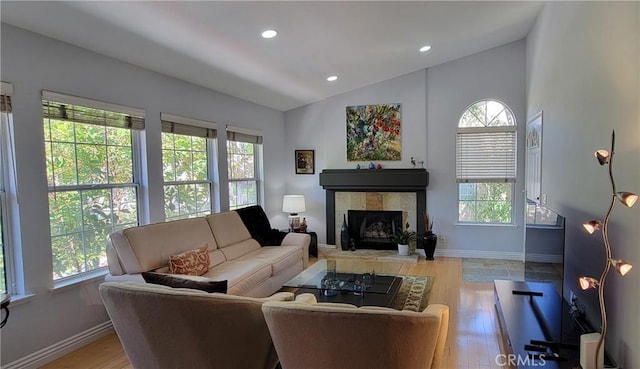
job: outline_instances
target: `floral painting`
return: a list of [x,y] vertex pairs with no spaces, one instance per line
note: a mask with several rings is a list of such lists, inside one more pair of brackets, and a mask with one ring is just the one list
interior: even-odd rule
[[393,104],[368,105],[350,106],[346,108],[347,139],[347,161],[377,161],[384,160],[397,161],[401,160],[400,103]]

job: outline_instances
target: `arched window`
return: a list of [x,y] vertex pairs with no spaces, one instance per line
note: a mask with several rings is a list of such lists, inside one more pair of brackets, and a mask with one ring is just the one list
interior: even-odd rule
[[506,105],[496,100],[483,100],[472,104],[463,113],[458,124],[456,143],[456,173],[459,192],[458,201],[459,214],[458,218],[459,222],[478,223],[513,223],[513,217],[514,184],[516,177],[516,124],[514,115]]

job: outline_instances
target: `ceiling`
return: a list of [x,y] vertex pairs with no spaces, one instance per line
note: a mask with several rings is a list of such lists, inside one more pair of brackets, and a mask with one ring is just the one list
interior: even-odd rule
[[[364,86],[445,62],[524,38],[532,27],[544,3],[523,1],[469,2],[447,1],[440,2],[364,1],[345,2],[315,1],[276,2],[214,1],[68,1],[19,2],[2,0],[0,4],[2,22],[50,37],[148,69],[275,109],[285,111]],[[279,31],[277,38],[266,40],[260,36],[262,31],[271,27]],[[417,51],[422,45],[431,45],[432,49],[424,54]],[[326,78],[332,74],[340,77],[334,82],[327,82]]]

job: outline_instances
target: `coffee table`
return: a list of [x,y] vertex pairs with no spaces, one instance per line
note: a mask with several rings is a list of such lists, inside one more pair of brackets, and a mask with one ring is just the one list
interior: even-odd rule
[[384,262],[371,260],[335,259],[319,259],[317,262],[284,284],[281,290],[296,293],[313,293],[319,302],[328,302],[347,303],[359,306],[377,306],[390,307],[402,283],[402,277],[397,276],[403,264],[394,262]]

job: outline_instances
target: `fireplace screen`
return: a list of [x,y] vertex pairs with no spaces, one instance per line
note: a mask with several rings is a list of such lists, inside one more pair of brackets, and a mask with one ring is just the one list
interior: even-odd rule
[[402,211],[383,211],[361,210],[348,210],[348,220],[349,234],[357,249],[388,249],[392,250],[397,248],[396,243],[392,240],[395,233],[402,228]]

